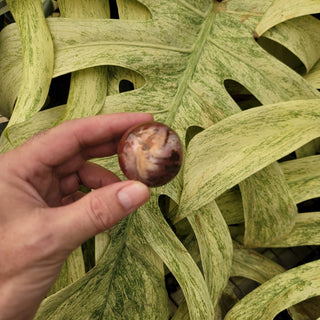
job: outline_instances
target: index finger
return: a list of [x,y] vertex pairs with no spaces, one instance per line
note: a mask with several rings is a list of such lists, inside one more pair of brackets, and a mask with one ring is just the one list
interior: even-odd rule
[[118,113],[116,114],[102,115],[72,120],[68,121],[56,127],[49,130],[30,141],[25,151],[31,157],[43,164],[51,167],[59,165],[82,151],[105,143],[106,145],[104,148],[106,154],[103,156],[108,156],[114,154],[114,144],[128,128],[139,123],[152,120],[153,118],[151,114],[143,113]]

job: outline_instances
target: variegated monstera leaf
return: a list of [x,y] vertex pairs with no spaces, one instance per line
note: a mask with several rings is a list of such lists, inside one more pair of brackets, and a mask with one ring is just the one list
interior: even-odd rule
[[[168,319],[170,315],[169,301],[164,279],[167,272],[174,274],[185,296],[172,319],[222,319],[227,312],[225,319],[270,319],[287,307],[294,319],[300,319],[301,310],[291,306],[303,300],[320,294],[320,284],[317,276],[320,262],[316,261],[288,271],[250,247],[288,247],[320,244],[320,212],[298,214],[297,203],[320,196],[319,138],[320,134],[320,96],[318,92],[320,80],[320,22],[311,14],[320,12],[320,1],[248,0],[139,0],[117,0],[120,20],[108,19],[108,1],[59,1],[62,18],[44,19],[40,0],[7,0],[17,23],[7,27],[0,33],[0,113],[12,118],[1,138],[1,152],[20,144],[34,134],[69,119],[97,114],[131,111],[151,112],[156,119],[173,127],[185,143],[186,154],[184,167],[180,175],[170,184],[153,190],[150,202],[105,234],[96,237],[96,267],[85,275],[81,249],[73,253],[66,263],[53,294],[44,301],[36,319]],[[47,97],[51,79],[72,72],[68,101],[65,105],[40,112]],[[229,278],[234,276],[242,276],[263,284],[234,306],[226,306],[224,298],[232,288]],[[119,174],[116,158],[94,160]],[[132,81],[135,90],[119,94],[119,82],[124,79]],[[294,152],[298,159],[281,162],[277,161]]]

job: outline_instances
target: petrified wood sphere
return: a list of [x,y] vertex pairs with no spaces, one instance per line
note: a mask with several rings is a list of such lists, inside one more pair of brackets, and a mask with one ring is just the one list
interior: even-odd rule
[[121,169],[128,179],[138,180],[150,187],[157,187],[165,184],[172,180],[177,174],[181,167],[183,159],[183,146],[177,134],[169,127],[161,123],[152,121],[140,124],[129,129],[123,136],[119,144],[118,151],[119,164]]

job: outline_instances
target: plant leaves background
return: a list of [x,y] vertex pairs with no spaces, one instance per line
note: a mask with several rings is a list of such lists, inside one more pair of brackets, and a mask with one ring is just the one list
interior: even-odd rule
[[[305,200],[320,196],[317,182],[307,184],[308,179],[301,176],[297,183],[290,173],[291,163],[302,171],[307,167],[314,168],[310,176],[317,177],[319,156],[314,155],[319,149],[319,116],[318,69],[320,54],[317,45],[319,38],[319,21],[310,17],[300,17],[279,25],[263,34],[255,29],[272,15],[268,9],[272,1],[236,1],[180,0],[155,2],[150,0],[141,0],[141,4],[134,1],[118,1],[119,12],[126,20],[62,18],[46,19],[54,45],[54,78],[74,71],[73,78],[79,70],[108,65],[102,72],[107,75],[107,95],[102,104],[91,100],[92,108],[79,107],[70,99],[66,105],[43,111],[34,110],[25,105],[24,116],[19,124],[15,119],[1,138],[1,152],[5,151],[20,144],[34,134],[69,118],[96,114],[129,111],[141,111],[152,112],[157,120],[171,125],[185,141],[189,127],[198,127],[206,129],[192,140],[188,146],[184,172],[170,184],[153,191],[152,200],[130,218],[121,223],[110,232],[111,241],[98,249],[104,253],[97,267],[73,284],[48,298],[39,310],[38,319],[75,319],[128,318],[133,319],[168,318],[168,299],[164,284],[163,261],[179,282],[184,293],[189,310],[185,308],[191,319],[212,319],[215,305],[220,306],[220,296],[229,279],[234,264],[231,237],[251,247],[271,246],[275,243],[285,246],[318,244],[318,213],[298,214],[296,205],[301,200],[295,188],[302,187]],[[7,81],[0,81],[1,114],[10,116],[20,88],[24,86],[21,44],[16,25],[10,25],[0,33],[0,72]],[[266,52],[275,48],[267,41],[274,41],[292,51],[298,61],[302,61],[307,72],[302,78],[285,59],[287,52],[276,58]],[[238,84],[233,89],[237,94],[250,93],[258,100],[257,108],[243,112],[230,95],[232,88],[227,83]],[[200,257],[192,261],[182,235],[185,224],[190,234],[196,233]],[[168,213],[168,223],[163,219],[157,201],[161,195],[167,196],[171,204],[178,204],[177,208]],[[117,95],[120,79],[132,80],[136,90]],[[281,165],[275,161],[298,148],[296,154],[307,162],[289,161]],[[266,141],[265,145],[255,145],[252,139],[243,139],[246,144],[237,145],[243,134],[253,137],[257,131]],[[99,163],[120,173],[115,158],[95,160]],[[217,137],[224,141],[224,154],[215,161],[212,155],[221,152]],[[86,90],[78,90],[75,101],[85,101]],[[222,217],[229,223],[246,223],[236,229],[228,228]],[[302,39],[307,32],[309,50],[296,39]],[[96,83],[91,78],[82,84],[75,80],[79,88]],[[245,150],[243,163],[235,163],[241,149]],[[281,144],[267,139],[276,133]],[[202,261],[203,279],[195,261]],[[265,117],[270,119],[270,130],[265,127]],[[123,266],[123,272],[115,271],[115,264]],[[260,221],[274,221],[258,228]],[[225,159],[224,166],[218,166],[218,159]],[[239,183],[241,192],[230,188]],[[236,164],[231,168],[225,165],[229,160]],[[245,132],[245,122],[251,125],[250,129]],[[264,302],[258,299],[256,305],[262,307]],[[260,37],[257,42],[253,36],[255,31]],[[274,280],[273,288],[283,282]],[[141,256],[141,250],[148,252],[147,256]],[[287,6],[291,9],[296,5],[291,2]],[[279,201],[270,201],[280,194]],[[307,278],[314,275],[307,270]],[[175,257],[181,257],[178,263]]]

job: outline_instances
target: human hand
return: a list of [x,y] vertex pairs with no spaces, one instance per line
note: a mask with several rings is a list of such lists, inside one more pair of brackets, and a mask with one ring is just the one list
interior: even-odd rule
[[[41,302],[58,276],[64,261],[70,253],[85,241],[98,233],[108,229],[148,200],[149,196],[149,189],[140,182],[122,181],[113,173],[101,167],[87,161],[92,158],[108,156],[115,154],[119,140],[126,129],[141,122],[153,120],[150,114],[121,114],[105,115],[69,121],[34,137],[16,149],[0,155],[0,320],[32,319]],[[80,183],[95,190],[83,196],[78,190]]]

